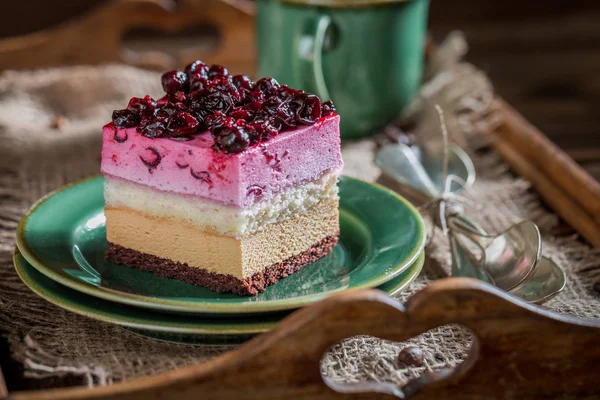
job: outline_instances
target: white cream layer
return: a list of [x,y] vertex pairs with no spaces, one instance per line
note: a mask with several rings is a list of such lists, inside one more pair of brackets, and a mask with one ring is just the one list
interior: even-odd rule
[[324,174],[318,179],[276,194],[268,200],[255,203],[252,207],[243,209],[218,203],[210,200],[191,196],[186,196],[158,190],[122,180],[117,178],[106,177],[104,196],[107,207],[117,208],[122,207],[128,208],[156,218],[174,218],[207,232],[221,235],[239,237],[261,230],[267,225],[282,221],[294,215],[306,213],[323,199],[338,199],[338,189],[337,182],[340,171],[331,171]]

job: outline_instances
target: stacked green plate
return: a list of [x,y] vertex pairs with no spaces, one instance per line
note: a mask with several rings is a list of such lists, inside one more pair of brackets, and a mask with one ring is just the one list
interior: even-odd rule
[[425,233],[423,222],[415,208],[403,198],[385,188],[344,176],[340,182],[340,240],[332,254],[306,267],[267,289],[264,293],[251,297],[215,293],[207,289],[190,285],[112,263],[103,258],[107,247],[103,209],[103,177],[98,177],[64,188],[42,199],[24,217],[18,229],[15,266],[23,282],[40,296],[61,307],[89,317],[131,328],[153,336],[174,340],[173,335],[197,335],[183,340],[203,343],[241,338],[269,330],[289,312],[343,290],[376,287],[390,294],[397,294],[414,280],[422,268]]

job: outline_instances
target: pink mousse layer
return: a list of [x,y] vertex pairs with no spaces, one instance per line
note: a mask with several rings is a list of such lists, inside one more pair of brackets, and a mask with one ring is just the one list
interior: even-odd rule
[[101,170],[103,174],[142,184],[158,189],[182,194],[199,196],[244,208],[248,207],[257,201],[266,200],[276,193],[297,184],[317,179],[324,171],[339,170],[343,167],[340,148],[339,115],[320,119],[316,124],[283,133],[268,141],[252,147],[238,154],[227,154],[212,150],[213,140],[209,132],[200,134],[190,141],[178,141],[166,138],[152,139],[139,134],[135,128],[115,129],[112,123],[104,126]]

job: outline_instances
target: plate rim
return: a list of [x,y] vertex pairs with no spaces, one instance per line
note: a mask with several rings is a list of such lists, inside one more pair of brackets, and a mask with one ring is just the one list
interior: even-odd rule
[[[263,322],[235,324],[230,323],[222,326],[211,324],[208,319],[192,326],[174,326],[167,323],[145,322],[135,322],[136,316],[120,317],[96,310],[88,304],[87,306],[65,300],[61,297],[57,299],[40,287],[38,282],[24,275],[22,262],[24,263],[64,289],[73,291],[80,295],[94,299],[94,297],[62,285],[41,273],[27,260],[16,246],[13,255],[13,262],[17,273],[22,282],[34,293],[50,303],[68,311],[95,320],[119,326],[145,331],[175,334],[204,335],[218,336],[219,335],[234,336],[260,334],[270,331],[280,322],[289,316],[284,314],[279,320],[272,322]],[[421,252],[415,261],[408,269],[414,267],[414,271],[399,285],[393,287],[392,292],[396,294],[407,287],[415,281],[423,269],[426,257],[425,252]],[[159,311],[146,309],[145,311],[160,316],[178,317],[174,314],[164,314]],[[100,299],[117,307],[123,304]],[[125,305],[134,311],[136,306]],[[187,318],[193,318],[193,315],[181,316]],[[390,296],[394,296],[389,292],[383,291]],[[96,312],[89,312],[90,309]]]
[[322,293],[306,295],[292,298],[258,302],[253,302],[237,304],[233,303],[213,303],[204,301],[192,303],[181,300],[165,299],[154,299],[149,296],[138,295],[90,285],[75,279],[63,275],[49,267],[29,248],[25,235],[25,228],[30,217],[40,206],[51,198],[65,191],[85,183],[104,178],[103,175],[94,175],[59,188],[47,194],[34,203],[28,211],[21,218],[16,233],[16,246],[29,264],[49,278],[58,283],[85,294],[105,300],[146,309],[165,312],[199,315],[232,314],[255,314],[289,310],[301,307],[327,297],[343,290],[366,288],[373,288],[391,280],[409,268],[424,250],[427,238],[424,221],[414,205],[404,197],[382,185],[357,178],[343,175],[343,179],[353,180],[373,187],[390,195],[403,204],[415,218],[417,225],[417,232],[420,232],[420,240],[404,261],[389,268],[390,272],[376,276],[350,288],[341,288]]

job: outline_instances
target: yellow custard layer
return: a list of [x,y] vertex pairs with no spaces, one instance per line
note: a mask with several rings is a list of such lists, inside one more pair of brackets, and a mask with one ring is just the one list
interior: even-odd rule
[[264,229],[238,237],[221,235],[209,232],[175,218],[157,218],[126,207],[105,206],[107,237],[109,242],[144,253],[187,264],[191,267],[204,268],[215,273],[231,275],[240,279],[245,279],[271,265],[278,263],[307,250],[313,245],[325,238],[339,233],[338,197],[336,196],[321,201],[304,213],[298,214],[281,221],[267,225]]

